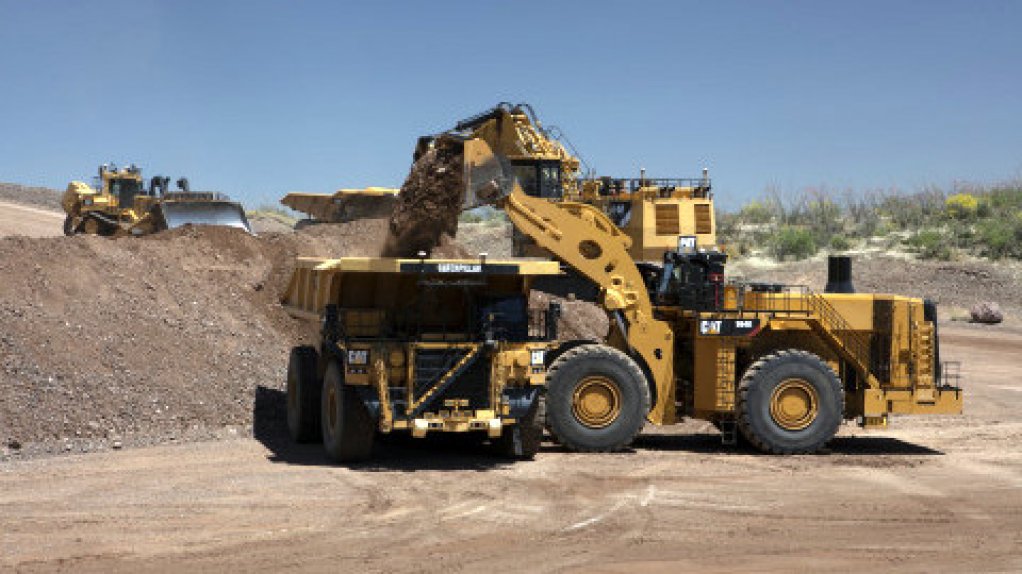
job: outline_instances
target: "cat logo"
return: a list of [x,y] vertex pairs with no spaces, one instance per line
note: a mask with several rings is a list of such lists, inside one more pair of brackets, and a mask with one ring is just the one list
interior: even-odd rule
[[446,263],[440,263],[437,268],[440,273],[480,273],[483,267],[479,264],[468,264]]
[[369,350],[365,349],[361,350],[347,350],[347,361],[349,365],[364,365],[368,364],[369,356]]
[[704,320],[700,322],[700,335],[716,335],[720,333],[722,321],[718,320]]

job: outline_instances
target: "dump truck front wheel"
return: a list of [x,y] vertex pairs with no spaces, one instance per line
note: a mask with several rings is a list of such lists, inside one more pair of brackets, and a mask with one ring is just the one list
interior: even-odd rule
[[365,406],[357,395],[354,389],[344,383],[340,367],[337,362],[331,361],[324,376],[321,403],[322,408],[321,421],[323,442],[328,457],[337,462],[353,462],[367,459],[371,456],[376,428]]
[[322,386],[317,377],[318,354],[312,346],[299,346],[292,348],[288,365],[287,384],[287,423],[290,436],[295,442],[304,443],[315,441],[321,437],[320,422],[320,398]]
[[650,390],[640,367],[627,355],[616,349],[601,344],[589,344],[576,347],[559,356],[549,368],[547,378],[546,411],[546,423],[555,439],[569,449],[590,452],[614,451],[627,447],[642,428],[651,403]]
[[540,417],[541,413],[542,397],[537,397],[533,402],[527,413],[518,420],[517,424],[503,428],[501,436],[493,442],[497,452],[500,456],[525,460],[532,460],[539,451],[543,436],[543,421]]
[[835,435],[843,417],[844,397],[840,380],[831,368],[816,355],[804,351],[792,349],[770,354],[759,359],[746,371],[739,385],[738,408],[738,426],[741,433],[753,446],[764,452],[779,454],[812,453],[819,450]]

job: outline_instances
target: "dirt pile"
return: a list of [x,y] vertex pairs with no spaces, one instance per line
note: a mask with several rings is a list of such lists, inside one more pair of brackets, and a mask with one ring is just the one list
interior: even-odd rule
[[390,218],[387,238],[381,254],[386,257],[415,257],[421,251],[430,254],[441,244],[442,235],[455,237],[464,194],[463,167],[463,157],[460,143],[442,138],[437,141],[435,146],[416,161],[401,188],[398,201]]
[[187,227],[139,239],[112,239],[84,236],[69,238],[0,238],[0,389],[0,443],[38,452],[95,450],[119,442],[130,444],[215,435],[226,427],[250,425],[256,387],[281,388],[290,345],[313,337],[315,325],[290,318],[277,303],[290,275],[294,256],[375,256],[386,229],[385,220],[363,220],[344,225],[318,226],[302,232],[255,237],[231,228]]
[[27,186],[0,182],[0,201],[12,201],[18,203],[33,205],[62,211],[61,204],[62,191],[47,188]]

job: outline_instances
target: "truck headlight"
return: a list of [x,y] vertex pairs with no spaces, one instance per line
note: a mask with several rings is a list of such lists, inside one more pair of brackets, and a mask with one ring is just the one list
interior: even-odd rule
[[545,350],[532,350],[530,362],[532,366],[543,366],[545,358]]

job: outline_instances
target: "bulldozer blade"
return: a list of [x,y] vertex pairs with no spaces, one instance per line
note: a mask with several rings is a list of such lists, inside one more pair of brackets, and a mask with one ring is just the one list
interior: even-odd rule
[[172,229],[185,225],[209,225],[233,227],[242,229],[249,233],[253,233],[243,208],[239,203],[228,201],[165,201],[158,206],[157,210],[165,229]]

